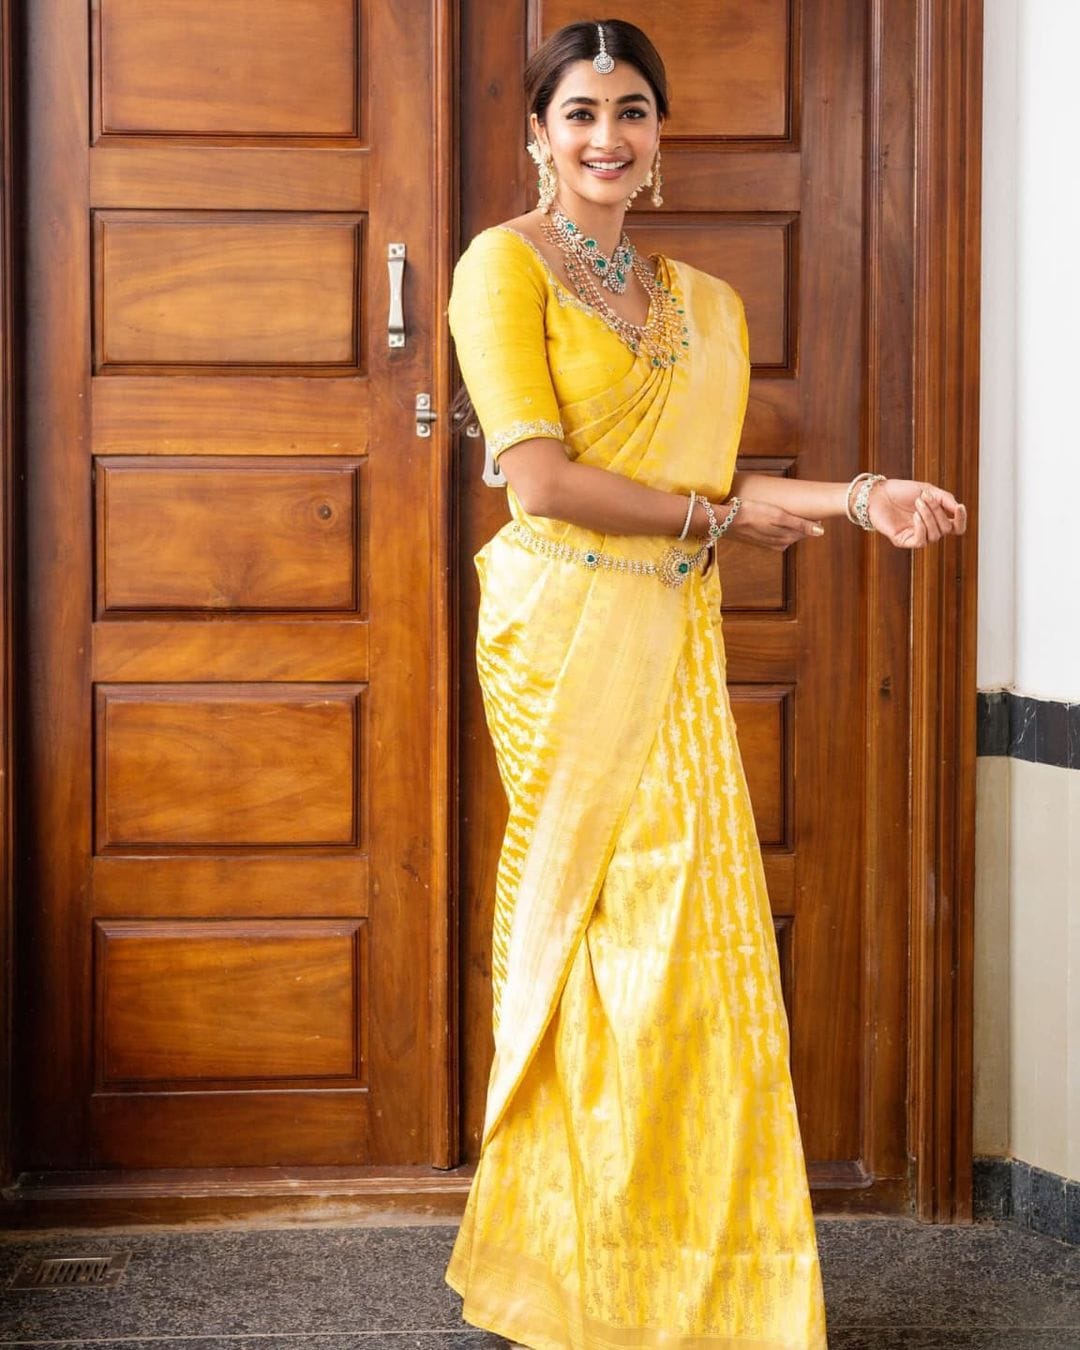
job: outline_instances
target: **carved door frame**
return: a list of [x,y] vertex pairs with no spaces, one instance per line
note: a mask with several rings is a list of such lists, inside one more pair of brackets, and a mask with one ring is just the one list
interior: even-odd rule
[[[970,507],[972,524],[966,548],[917,554],[912,575],[882,571],[869,588],[881,601],[895,585],[913,586],[914,635],[909,664],[909,698],[891,722],[878,717],[869,756],[911,755],[908,799],[874,802],[869,839],[881,866],[898,866],[909,879],[910,930],[909,1129],[916,1213],[925,1221],[963,1221],[971,1218],[975,707],[981,132],[982,0],[870,0],[873,48],[868,97],[868,220],[877,264],[870,276],[870,305],[910,312],[911,362],[878,365],[865,410],[868,465],[887,472],[897,406],[912,412],[917,474],[949,485]],[[0,0],[0,689],[0,1185],[11,1185],[16,1168],[11,1152],[11,996],[16,755],[19,574],[17,398],[12,359],[20,328],[13,259],[17,176],[27,170],[19,161],[13,97],[21,73],[14,0]],[[455,446],[444,416],[432,436],[432,504],[440,548],[432,563],[445,583],[435,622],[444,686],[438,690],[440,793],[433,794],[432,829],[445,864],[431,907],[433,947],[453,952],[456,927],[454,868],[457,811],[453,655],[456,633],[452,499]],[[454,0],[430,0],[436,37],[437,229],[446,247],[432,306],[443,314],[457,245],[459,180],[457,144],[458,10]],[[434,1065],[446,1148],[437,1165],[452,1165],[458,1155],[457,1063]],[[437,410],[449,409],[451,347],[442,324],[433,376]],[[432,993],[452,1029],[457,1017],[455,962],[446,960],[446,982]],[[868,612],[873,670],[891,668],[887,629]],[[416,1186],[415,1206],[430,1210],[429,1182]],[[159,1201],[149,1198],[144,1213],[154,1219]],[[898,810],[909,831],[895,829]]]

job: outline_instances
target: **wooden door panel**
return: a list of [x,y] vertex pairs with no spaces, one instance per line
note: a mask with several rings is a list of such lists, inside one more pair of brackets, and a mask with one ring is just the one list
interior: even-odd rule
[[[617,17],[639,24],[658,46],[677,97],[678,123],[672,118],[668,125],[684,137],[777,138],[784,136],[788,125],[792,6],[789,0],[756,0],[752,7],[734,0],[685,0],[671,5],[642,3],[621,4]],[[580,10],[569,0],[539,0],[532,8],[545,36],[563,24],[580,20]],[[677,17],[677,27],[669,25]]]
[[236,621],[228,624],[149,620],[98,626],[93,635],[93,679],[100,681],[162,681],[170,679],[240,681],[257,666],[261,679],[365,682],[370,670],[370,635],[367,621],[323,623],[317,630],[312,628],[312,619],[277,621],[270,618],[257,622]]
[[262,917],[283,914],[297,918],[366,918],[369,914],[369,870],[366,857],[355,858],[351,853],[303,853],[278,851],[275,855],[177,853],[135,857],[100,854],[94,858],[91,869],[97,919],[122,918],[140,911],[148,891],[154,895],[156,909],[174,919],[227,918],[231,916]]
[[283,213],[190,213],[94,211],[95,371],[112,373],[143,366],[180,371],[189,366],[217,366],[227,370],[278,367],[287,372],[305,368],[360,367],[363,218],[349,215],[293,216]]
[[[864,236],[866,207],[864,87],[873,33],[867,7],[844,0],[772,0],[759,4],[627,0],[617,15],[640,25],[656,41],[672,82],[672,110],[663,130],[664,204],[658,211],[639,199],[626,220],[638,248],[662,251],[730,281],[747,303],[752,376],[738,466],[758,472],[843,481],[869,465],[864,437],[866,390],[871,381],[863,323],[872,252]],[[907,1183],[904,1065],[881,1047],[901,1043],[905,1012],[900,981],[878,981],[866,991],[861,971],[890,958],[865,950],[864,902],[884,911],[871,930],[876,941],[898,941],[892,957],[903,962],[904,893],[863,870],[872,792],[901,801],[907,768],[900,758],[867,779],[868,638],[861,620],[874,579],[872,542],[844,521],[831,521],[824,536],[780,555],[727,542],[717,552],[729,689],[762,848],[792,1039],[792,1067],[812,1185],[858,1196],[860,1205],[891,1205]],[[482,3],[472,0],[464,8],[463,161],[476,192],[464,194],[463,240],[536,204],[519,76],[524,57],[557,26],[581,16],[566,0],[535,0],[511,7],[497,32],[484,28]],[[466,1085],[466,1134],[474,1150],[480,1133],[490,1049],[490,996],[486,954],[496,867],[506,808],[484,728],[483,709],[469,655],[475,636],[476,579],[466,566],[461,600],[464,776],[475,788],[463,856],[467,1046],[478,1067]],[[464,439],[462,556],[468,558],[507,518],[504,496],[482,485],[478,441]],[[895,651],[906,649],[911,613],[894,605],[873,622],[891,627]],[[513,137],[489,131],[495,123],[516,128]],[[864,1131],[872,1096],[875,1130]]]
[[798,217],[784,211],[763,211],[745,219],[746,212],[719,211],[682,213],[661,224],[647,217],[633,222],[636,246],[648,252],[659,251],[678,258],[702,270],[728,279],[744,299],[750,336],[750,356],[756,375],[793,373],[794,354],[793,343],[797,328],[797,294],[792,285],[795,276],[798,241]]
[[[417,437],[413,405],[432,382],[433,213],[431,13],[413,2],[59,0],[27,7],[26,353],[29,708],[23,978],[21,1165],[34,1168],[415,1164],[446,1155],[448,1140],[433,1138],[432,1053],[448,1062],[446,1023],[432,1024],[429,995],[438,980],[430,913],[439,856],[432,843],[433,688],[440,684],[433,639],[431,440]],[[407,345],[388,347],[388,242],[408,245]],[[408,81],[395,59],[409,33]]]
[[362,1024],[360,920],[339,923],[290,919],[183,923],[103,922],[95,923],[96,1083],[99,1089],[207,1086],[216,1080],[223,1088],[245,1080],[364,1080],[360,1049]]
[[207,377],[186,373],[182,385],[174,377],[112,375],[96,384],[90,425],[98,454],[159,455],[295,455],[304,454],[367,455],[371,436],[372,403],[367,381],[235,375],[227,379]]
[[356,611],[359,592],[359,502],[356,466],[328,461],[248,461],[244,468],[228,460],[171,460],[166,463],[134,457],[97,459],[98,614],[127,610],[247,610]]
[[791,708],[793,689],[782,686],[729,684],[729,695],[748,783],[759,840],[762,846],[790,850],[792,843],[791,805],[794,797],[792,727]]
[[97,852],[170,846],[360,846],[362,734],[361,690],[328,685],[183,684],[175,685],[97,685],[95,739],[98,748],[96,786]]
[[100,0],[100,39],[97,75],[102,134],[219,134],[257,136],[347,136],[356,134],[360,8],[356,0],[291,0],[271,4],[261,0],[173,0],[165,7],[157,0]]

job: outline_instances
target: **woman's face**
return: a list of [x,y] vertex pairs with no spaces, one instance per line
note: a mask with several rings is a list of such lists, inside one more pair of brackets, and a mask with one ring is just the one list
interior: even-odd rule
[[598,74],[588,59],[569,66],[554,91],[541,125],[535,114],[530,115],[534,135],[551,150],[558,179],[559,201],[572,210],[573,194],[597,205],[621,205],[643,182],[652,165],[662,125],[650,84],[636,68],[624,60],[618,60],[612,73]]

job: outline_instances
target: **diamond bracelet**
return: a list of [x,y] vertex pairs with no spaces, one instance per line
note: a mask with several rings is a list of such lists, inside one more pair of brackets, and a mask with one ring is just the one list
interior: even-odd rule
[[[875,528],[869,518],[868,511],[868,500],[870,491],[875,484],[886,479],[886,475],[864,472],[853,478],[847,489],[845,507],[848,518],[851,522],[860,525],[865,531],[873,531]],[[853,489],[856,489],[854,503],[851,495]]]

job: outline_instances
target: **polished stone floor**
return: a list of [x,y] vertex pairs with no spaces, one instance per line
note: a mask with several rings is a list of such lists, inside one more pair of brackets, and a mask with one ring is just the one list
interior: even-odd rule
[[[502,1339],[463,1324],[459,1300],[442,1278],[456,1228],[441,1226],[170,1229],[0,1235],[0,1345],[121,1350],[407,1350],[476,1350],[506,1346]],[[1007,1225],[924,1226],[902,1220],[820,1218],[818,1230],[828,1313],[830,1350],[1080,1350],[1080,1248]],[[11,1277],[27,1253],[42,1256],[99,1255],[130,1252],[124,1275],[113,1288],[11,1290]]]

